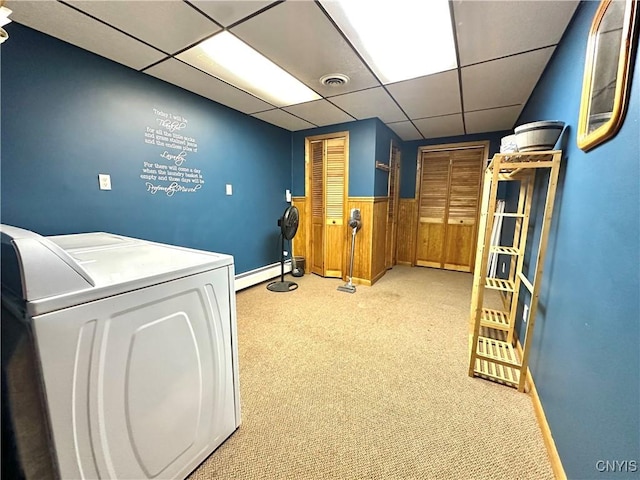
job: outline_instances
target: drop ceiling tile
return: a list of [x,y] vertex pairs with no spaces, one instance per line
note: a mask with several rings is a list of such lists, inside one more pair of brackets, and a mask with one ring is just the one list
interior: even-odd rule
[[386,91],[381,87],[374,88],[332,97],[328,99],[357,119],[362,119],[376,117],[380,118],[384,122],[396,122],[406,120],[407,118]]
[[410,121],[390,123],[386,125],[393,130],[403,141],[420,140],[423,138],[422,136]]
[[412,120],[424,138],[434,138],[461,135],[464,135],[465,131],[463,123],[462,114],[455,114],[451,115]]
[[[537,1],[458,1],[453,2],[456,25],[460,61],[462,66],[493,59],[526,51],[557,44],[560,40],[580,1],[574,0],[548,1],[543,2]],[[534,25],[534,28],[522,28]]]
[[457,113],[461,112],[460,96],[457,70],[449,71],[387,85],[387,89],[411,119],[416,118],[422,118]]
[[[315,91],[324,96],[334,95],[379,86],[378,82],[315,3],[310,1],[288,1],[279,4],[263,13],[252,18],[231,29],[233,33],[271,60],[289,72]],[[328,87],[321,84],[319,80],[324,74],[341,73],[350,77],[350,82],[341,87]]]
[[465,110],[470,111],[525,103],[530,95],[553,52],[555,47],[547,48],[462,68],[462,82]]
[[330,125],[340,123],[352,121],[355,119],[324,99],[295,105],[293,105],[283,109],[314,124],[320,126]]
[[222,25],[226,27],[260,10],[270,4],[275,2],[269,1],[245,0],[241,1],[235,0],[192,0],[191,3]]
[[252,116],[286,129],[292,131],[302,130],[315,127],[316,126],[284,111],[279,109],[262,112],[253,114]]
[[146,70],[145,73],[168,82],[245,113],[252,113],[272,108],[273,106],[245,92],[223,82],[218,79],[175,59],[168,59]]
[[140,69],[166,57],[163,53],[123,34],[61,3],[53,1],[10,1],[5,5],[13,11],[11,18],[16,22],[112,60],[119,63],[135,69]]
[[220,27],[184,2],[178,1],[105,1],[73,0],[68,3],[97,18],[115,27],[168,53],[172,54],[220,30]]
[[524,105],[512,106],[492,109],[469,112],[464,113],[466,129],[468,134],[508,130],[512,129]]

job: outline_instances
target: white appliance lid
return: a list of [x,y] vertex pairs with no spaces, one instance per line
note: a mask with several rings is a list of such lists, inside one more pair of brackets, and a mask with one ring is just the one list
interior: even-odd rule
[[102,232],[44,237],[27,230],[1,225],[2,244],[11,243],[18,256],[22,288],[22,297],[27,303],[29,313],[39,314],[118,294],[220,267],[233,264],[233,258],[227,255],[173,246]]
[[45,237],[59,246],[91,276],[97,287],[170,274],[170,278],[174,278],[176,272],[185,272],[195,267],[208,266],[219,266],[222,255],[215,253],[188,249],[105,233],[93,233]]

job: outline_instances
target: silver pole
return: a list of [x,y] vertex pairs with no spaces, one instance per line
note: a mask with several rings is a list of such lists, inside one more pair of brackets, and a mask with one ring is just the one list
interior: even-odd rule
[[348,285],[353,286],[352,280],[354,260],[355,243],[355,239],[357,230],[357,227],[353,227],[352,232],[351,256],[350,261],[350,273]]

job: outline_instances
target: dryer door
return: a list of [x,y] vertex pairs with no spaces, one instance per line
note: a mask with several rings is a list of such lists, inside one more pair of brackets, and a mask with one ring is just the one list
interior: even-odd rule
[[199,464],[236,429],[235,402],[232,356],[232,318],[229,300],[229,266],[33,318],[40,355],[56,452],[62,478],[183,478]]

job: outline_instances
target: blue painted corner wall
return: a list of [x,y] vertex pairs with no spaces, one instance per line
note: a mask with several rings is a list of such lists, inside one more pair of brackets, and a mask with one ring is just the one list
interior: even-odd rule
[[[391,144],[392,140],[399,148],[403,143],[396,134],[380,120],[376,118],[376,146],[374,162],[378,162],[389,165],[391,152]],[[375,169],[374,178],[374,196],[380,197],[387,196],[389,192],[389,172],[381,169]],[[402,172],[403,164],[401,157],[400,162]]]
[[310,136],[321,135],[345,131],[349,131],[349,179],[348,192],[349,196],[371,196],[373,191],[374,177],[374,162],[376,134],[376,119],[367,119],[328,126],[292,132],[292,150],[291,155],[293,182],[293,196],[305,196],[305,138]]
[[[586,47],[589,29],[599,2],[583,2],[523,111],[518,124],[539,120],[562,120],[569,126],[564,144],[564,158],[559,181],[530,360],[530,367],[564,468],[569,479],[640,478],[640,118],[640,56],[636,54],[628,108],[624,122],[618,135],[586,153],[577,148],[576,134]],[[628,462],[617,471],[602,471],[606,461]]]
[[377,118],[372,118],[363,120],[292,132],[292,168],[293,196],[305,196],[305,137],[321,135],[345,131],[349,132],[349,175],[348,196],[355,197],[387,196],[387,187],[388,175],[385,171],[375,169],[376,160],[389,164],[391,138],[401,144],[400,138]]
[[[231,253],[235,258],[238,273],[279,261],[278,220],[285,207],[285,189],[291,188],[291,133],[28,28],[11,23],[11,40],[2,45],[2,222],[30,229],[44,235],[104,231],[218,252]],[[111,175],[112,191],[98,190],[98,173]],[[225,184],[232,184],[233,196],[225,195]],[[177,191],[162,190],[173,183]]]

